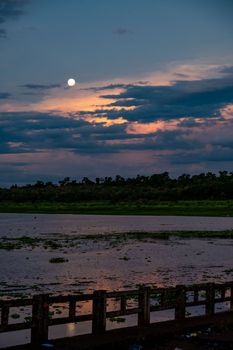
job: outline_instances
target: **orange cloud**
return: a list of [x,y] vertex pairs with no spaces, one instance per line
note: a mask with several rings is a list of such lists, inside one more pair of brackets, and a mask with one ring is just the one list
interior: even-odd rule
[[231,105],[228,105],[220,110],[221,116],[225,119],[232,119],[233,117],[233,104],[229,104]]
[[158,121],[147,123],[132,122],[127,126],[126,131],[129,134],[150,134],[155,132],[159,130],[172,130],[176,128],[178,122],[176,121],[164,121],[158,120]]

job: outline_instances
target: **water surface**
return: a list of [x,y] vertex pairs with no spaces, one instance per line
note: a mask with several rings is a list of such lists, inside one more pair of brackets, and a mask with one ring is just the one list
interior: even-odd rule
[[[58,294],[91,292],[97,289],[115,290],[132,289],[143,283],[149,285],[166,287],[178,284],[189,284],[215,281],[219,283],[233,279],[233,239],[192,238],[146,239],[140,240],[115,238],[107,234],[135,231],[144,231],[148,232],[182,230],[225,230],[233,228],[233,218],[156,216],[123,216],[39,214],[0,214],[0,240],[4,240],[4,236],[13,238],[25,236],[34,237],[40,237],[56,242],[62,237],[75,238],[75,244],[57,248],[42,246],[33,247],[29,244],[20,249],[6,250],[1,250],[0,259],[0,292],[3,297],[29,295],[43,293]],[[90,326],[69,325],[50,330],[51,337],[55,337],[76,334],[82,330],[86,332]],[[28,331],[14,336],[10,334],[0,335],[0,347],[21,343],[29,340]],[[94,238],[80,238],[81,235],[101,234],[105,233],[104,239]],[[61,257],[68,261],[58,264],[51,263],[51,258]],[[109,324],[110,329],[116,325]],[[15,321],[11,319],[12,310],[10,316],[10,322]],[[160,316],[161,321],[165,316]]]
[[227,230],[233,228],[233,217],[213,217],[163,216],[105,215],[49,214],[8,214],[0,213],[0,235],[31,235],[47,233],[84,234],[92,234],[137,231],[147,231],[145,232],[158,231],[195,230]]

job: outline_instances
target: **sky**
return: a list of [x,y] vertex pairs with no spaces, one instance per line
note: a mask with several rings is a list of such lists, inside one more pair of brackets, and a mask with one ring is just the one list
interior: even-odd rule
[[[67,176],[76,179],[121,175],[126,177],[166,172],[175,177],[185,173],[217,172],[221,170],[233,171],[233,0],[0,0],[0,187],[34,182],[38,180],[55,182]],[[69,87],[66,82],[71,77],[77,81],[75,87]]]

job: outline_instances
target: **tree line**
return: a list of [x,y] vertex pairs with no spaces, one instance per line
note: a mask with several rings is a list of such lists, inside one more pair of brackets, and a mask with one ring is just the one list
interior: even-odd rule
[[38,181],[36,183],[19,186],[15,184],[8,188],[0,188],[0,201],[7,201],[24,202],[29,201],[33,202],[40,201],[63,202],[91,201],[98,200],[108,200],[114,202],[119,201],[178,200],[220,200],[233,199],[233,172],[219,171],[218,175],[210,172],[195,175],[183,174],[177,178],[170,177],[168,172],[165,172],[148,176],[139,175],[127,178],[117,175],[114,178],[110,177],[96,178],[94,181],[85,176],[81,181],[73,180],[67,177],[57,183]]

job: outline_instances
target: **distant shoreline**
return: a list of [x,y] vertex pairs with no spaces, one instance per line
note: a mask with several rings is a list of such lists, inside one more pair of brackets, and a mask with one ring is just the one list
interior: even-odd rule
[[37,214],[41,213],[48,214],[68,214],[113,215],[150,215],[155,216],[160,215],[169,216],[173,215],[178,216],[206,216],[233,217],[233,200],[200,200],[196,201],[192,200],[188,200],[184,201],[150,201],[146,202],[134,201],[123,202],[95,201],[85,201],[67,203],[63,202],[52,202],[46,201],[34,202],[22,202],[4,201],[0,202],[0,213],[33,213]]

